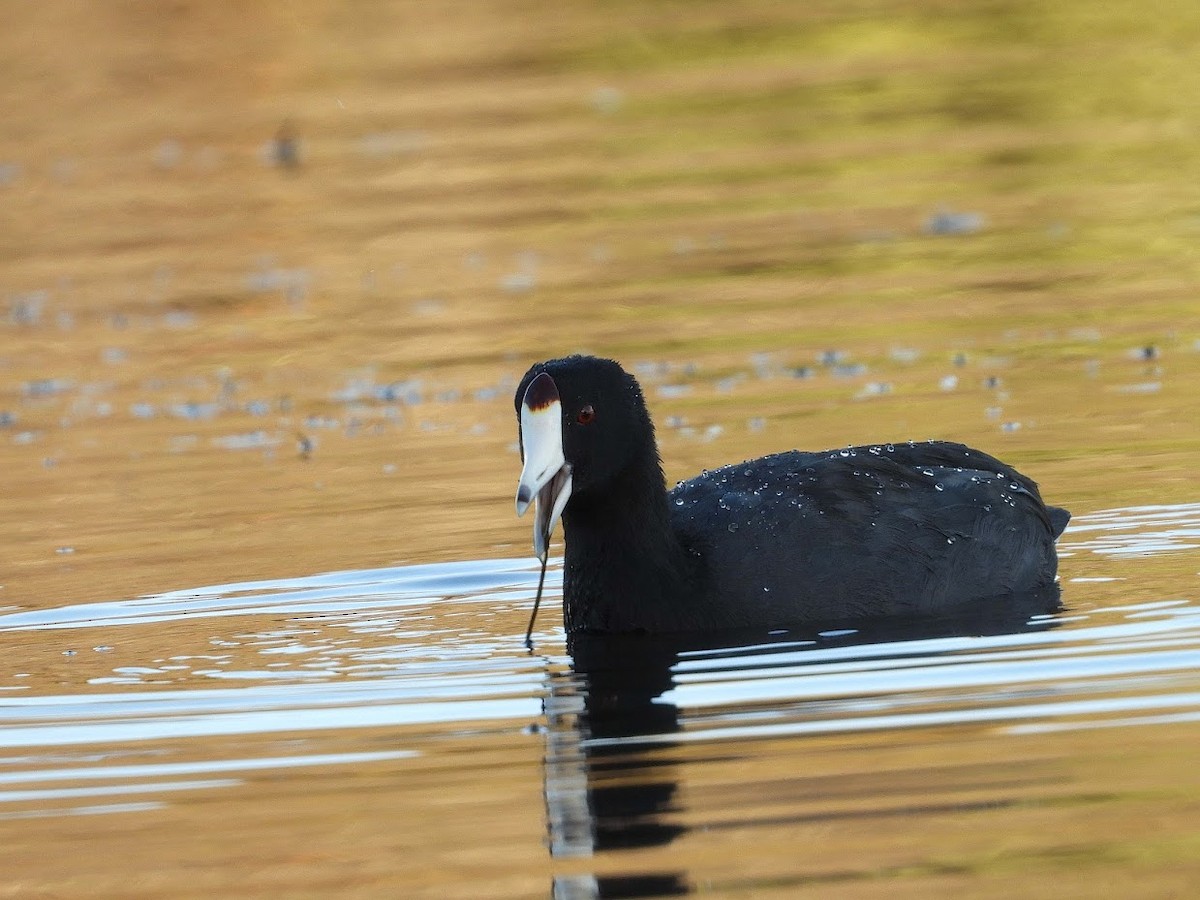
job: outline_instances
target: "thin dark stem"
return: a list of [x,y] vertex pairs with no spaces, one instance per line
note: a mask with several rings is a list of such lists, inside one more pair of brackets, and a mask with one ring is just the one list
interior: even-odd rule
[[539,607],[543,589],[547,566],[548,557],[548,553],[542,556],[541,563],[541,568],[537,591],[535,599],[535,603],[528,626],[525,638],[525,644],[528,649],[532,650],[532,632]]

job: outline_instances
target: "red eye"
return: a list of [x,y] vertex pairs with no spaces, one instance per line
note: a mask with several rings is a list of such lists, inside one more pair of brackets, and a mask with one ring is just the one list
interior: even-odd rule
[[591,405],[587,405],[581,408],[577,416],[577,422],[582,425],[586,425],[592,422],[595,418],[595,413],[594,409]]

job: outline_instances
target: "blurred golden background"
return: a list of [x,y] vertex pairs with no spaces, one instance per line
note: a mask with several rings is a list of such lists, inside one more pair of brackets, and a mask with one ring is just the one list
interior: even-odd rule
[[670,477],[774,449],[937,437],[970,441],[1030,471],[1052,501],[1083,511],[1120,503],[1194,499],[1200,207],[1199,7],[1169,3],[1152,16],[1137,2],[575,2],[557,6],[514,0],[413,3],[66,2],[12,7],[0,36],[0,386],[4,602],[38,606],[231,580],[403,562],[528,554],[528,527],[511,513],[516,461],[510,390],[529,362],[582,349],[619,358],[644,378]]

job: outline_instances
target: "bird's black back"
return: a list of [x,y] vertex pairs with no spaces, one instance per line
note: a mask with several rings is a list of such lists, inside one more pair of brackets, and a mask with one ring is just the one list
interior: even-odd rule
[[928,614],[990,597],[1031,591],[1054,583],[1057,558],[1052,544],[1068,516],[1043,505],[1035,483],[991,456],[959,444],[934,442],[848,448],[818,453],[791,451],[713,470],[678,485],[669,495],[672,524],[700,571],[695,611],[730,626],[865,616]]

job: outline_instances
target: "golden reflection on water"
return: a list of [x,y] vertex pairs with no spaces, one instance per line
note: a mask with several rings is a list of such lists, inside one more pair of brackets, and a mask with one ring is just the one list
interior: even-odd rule
[[[1123,542],[1104,510],[1195,504],[1200,322],[1197,312],[1197,71],[1189,56],[1200,22],[1188,6],[1150,18],[1136,4],[966,7],[880,3],[871,16],[805,4],[573,4],[550,17],[513,2],[491,2],[435,17],[415,1],[337,8],[315,1],[287,9],[182,3],[150,11],[89,4],[31,7],[12,13],[0,38],[8,94],[0,152],[0,459],[4,474],[0,615],[329,571],[527,556],[529,531],[511,515],[516,469],[511,389],[531,360],[582,349],[614,356],[635,368],[647,389],[669,478],[773,450],[940,437],[966,441],[1014,462],[1079,517],[1063,548],[1064,599],[1071,615],[1110,615],[1115,607],[1195,598],[1198,559],[1185,532],[1160,554]],[[403,690],[448,662],[467,694],[506,676],[528,704],[563,687],[566,708],[539,715],[338,728],[251,733],[5,750],[0,772],[56,772],[0,811],[0,870],[14,896],[386,895],[476,897],[616,890],[614,878],[644,874],[643,889],[766,895],[1173,896],[1197,883],[1195,723],[1015,731],[989,723],[676,743],[627,751],[634,763],[584,771],[584,792],[630,783],[658,789],[660,844],[567,861],[548,857],[547,746],[574,717],[570,668],[552,631],[544,670],[515,651],[528,609],[520,595],[381,614],[347,627],[294,610],[1,634],[0,698],[96,698],[322,681],[346,659]],[[93,765],[173,766],[174,790],[106,793],[61,773]],[[308,641],[328,658],[270,651]],[[1139,534],[1172,525],[1146,510]]]

